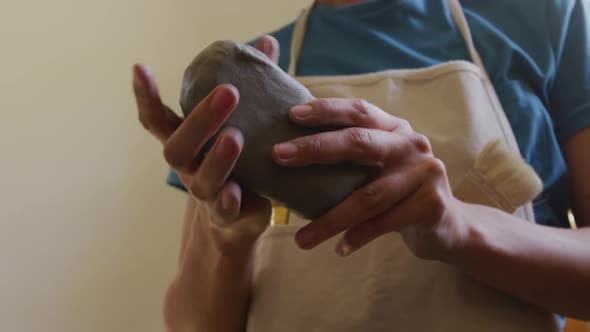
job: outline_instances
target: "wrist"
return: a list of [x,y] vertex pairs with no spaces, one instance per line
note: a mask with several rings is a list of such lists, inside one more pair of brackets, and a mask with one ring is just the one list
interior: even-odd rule
[[[210,254],[210,258],[215,260],[239,263],[249,259],[253,256],[257,241],[258,235],[250,234],[242,231],[236,227],[238,225],[221,226],[214,221],[215,216],[209,207],[203,204],[199,208],[198,220],[194,220],[196,229],[193,230],[193,236],[198,237],[193,242],[199,246],[199,252],[206,252]],[[237,223],[243,222],[238,220]]]
[[256,242],[246,241],[238,241],[214,240],[209,246],[208,248],[202,248],[201,253],[208,253],[203,255],[207,258],[207,265],[211,267],[214,272],[227,271],[230,267],[234,273],[240,271],[240,270],[249,268],[254,258],[255,254]]
[[[503,224],[503,215],[509,216],[502,211],[496,209],[481,205],[459,202],[460,206],[461,232],[456,246],[448,257],[448,262],[466,273],[471,274],[476,273],[477,270],[486,269],[491,253],[500,254],[502,248],[498,248],[492,239],[496,239],[501,233],[497,226]],[[490,218],[495,222],[489,223]]]
[[213,247],[214,245],[213,253],[215,262],[220,263],[232,263],[236,265],[244,264],[249,261],[254,257],[256,247],[258,242],[257,238],[244,238],[237,236],[230,231],[222,230],[213,230],[211,235],[213,238]]
[[478,222],[478,211],[479,206],[463,202],[455,198],[455,207],[453,215],[452,230],[450,237],[450,241],[449,249],[443,260],[444,262],[460,268],[464,266],[475,258],[474,256],[477,251],[477,246],[481,245],[485,240],[485,235]]

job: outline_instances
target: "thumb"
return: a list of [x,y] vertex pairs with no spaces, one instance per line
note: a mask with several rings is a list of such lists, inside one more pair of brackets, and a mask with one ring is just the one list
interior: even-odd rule
[[263,53],[276,64],[278,64],[280,52],[279,42],[273,37],[269,35],[265,35],[258,39],[256,44],[256,48]]
[[178,127],[182,121],[173,111],[162,103],[154,80],[149,69],[145,65],[137,64],[133,68],[133,85],[138,111],[139,119],[141,123],[149,132],[163,143],[170,137]]

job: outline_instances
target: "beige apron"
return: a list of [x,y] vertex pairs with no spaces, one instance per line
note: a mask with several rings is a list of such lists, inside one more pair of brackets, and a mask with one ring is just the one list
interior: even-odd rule
[[[295,245],[294,234],[306,221],[290,214],[289,224],[270,227],[261,237],[256,256],[253,291],[247,328],[249,332],[302,331],[438,331],[444,332],[483,331],[528,331],[533,332],[558,331],[558,322],[552,314],[528,305],[476,282],[446,264],[416,259],[405,246],[400,236],[394,233],[380,237],[346,259],[334,254],[337,237],[310,251],[303,251]],[[363,98],[395,116],[408,120],[414,129],[429,138],[435,155],[445,163],[451,185],[456,196],[460,199],[482,202],[514,213],[523,219],[533,221],[534,217],[530,202],[537,190],[513,189],[514,172],[491,153],[482,163],[482,151],[503,145],[516,154],[518,150],[515,138],[473,43],[469,28],[458,0],[448,0],[455,21],[468,47],[473,62],[454,61],[427,68],[414,70],[391,70],[368,74],[348,76],[296,77],[295,72],[309,11],[304,11],[295,26],[289,72],[317,97],[348,97]]]

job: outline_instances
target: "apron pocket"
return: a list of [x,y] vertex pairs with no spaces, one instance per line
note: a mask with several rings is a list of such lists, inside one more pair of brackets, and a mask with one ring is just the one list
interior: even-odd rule
[[530,201],[542,191],[542,182],[532,167],[525,162],[521,156],[509,150],[498,138],[489,142],[480,153],[473,167],[456,186],[453,190],[455,197],[467,203],[486,205],[500,209],[513,214],[516,209]]

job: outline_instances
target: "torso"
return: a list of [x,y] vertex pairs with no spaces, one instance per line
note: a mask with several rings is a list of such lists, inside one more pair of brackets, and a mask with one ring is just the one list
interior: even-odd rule
[[[550,1],[514,1],[504,0],[492,3],[485,1],[463,0],[462,3],[477,46],[514,132],[522,155],[540,176],[546,189],[534,202],[537,223],[568,227],[566,215],[568,198],[567,171],[559,147],[559,143],[547,106],[549,102],[543,88],[551,76],[551,50],[531,39],[545,23],[537,18],[547,16],[545,12],[558,9],[549,7]],[[298,67],[298,75],[347,75],[367,73],[388,69],[421,68],[452,60],[469,60],[469,55],[464,42],[456,28],[444,0],[416,1],[392,1],[379,0],[342,8],[331,8],[320,6],[311,13]],[[273,34],[279,40],[281,47],[280,67],[287,70],[293,25],[289,25]],[[538,39],[550,41],[550,37],[543,35]]]
[[[449,332],[468,331],[541,331],[554,332],[558,330],[557,322],[551,314],[473,281],[458,270],[445,264],[418,259],[408,250],[398,233],[390,233],[377,239],[346,259],[337,258],[333,251],[336,237],[308,252],[298,249],[293,240],[295,233],[306,221],[290,214],[287,225],[278,225],[268,228],[260,239],[256,252],[253,293],[248,322],[248,332],[285,331],[382,331],[407,330]],[[445,163],[450,184],[456,197],[492,205],[502,201],[514,203],[520,188],[510,176],[521,177],[515,170],[526,164],[520,157],[517,142],[472,40],[462,9],[457,0],[447,0],[473,62],[448,62],[424,69],[384,70],[372,74],[321,76],[300,76],[296,68],[302,36],[312,33],[306,30],[304,14],[295,29],[289,73],[307,87],[315,97],[363,98],[389,113],[409,120],[413,127],[430,139],[434,154]],[[530,202],[537,191],[531,191],[517,204],[500,204],[496,206],[529,221],[535,220]],[[481,162],[486,150],[497,143],[506,147],[505,153],[514,163],[495,158]],[[528,168],[528,175],[536,179],[535,172]],[[492,172],[481,172],[481,164]]]

